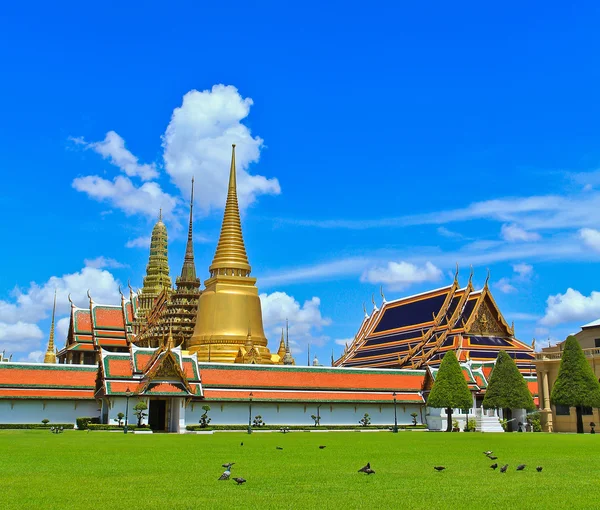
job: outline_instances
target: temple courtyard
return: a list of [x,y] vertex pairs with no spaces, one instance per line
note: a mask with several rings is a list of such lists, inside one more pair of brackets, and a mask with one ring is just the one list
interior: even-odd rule
[[[53,434],[47,430],[2,430],[0,434],[0,480],[3,509],[30,508],[60,509],[69,508],[138,508],[142,509],[253,508],[596,508],[600,454],[600,437],[593,435],[553,435],[541,433],[490,434],[472,433],[387,432],[263,433],[222,432],[211,435],[184,434],[127,435],[117,432],[75,431]],[[248,481],[239,487],[233,480],[218,481],[227,462],[234,462],[231,477],[243,477]],[[504,474],[488,467],[494,462],[510,465]],[[368,462],[376,473],[371,475],[356,472]],[[492,450],[499,460],[491,462],[482,452]],[[527,464],[524,471],[515,471],[518,464]],[[433,466],[445,466],[446,470],[437,473]],[[543,472],[536,472],[536,466],[543,466]]]

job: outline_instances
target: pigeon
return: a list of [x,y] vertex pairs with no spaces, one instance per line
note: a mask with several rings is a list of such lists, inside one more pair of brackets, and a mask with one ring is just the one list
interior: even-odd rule
[[242,442],[241,441],[240,446],[243,446],[245,444]]
[[520,464],[522,465],[518,465],[516,469],[517,471],[521,471],[525,469],[526,465],[524,464]]
[[496,460],[499,458],[496,456],[489,456],[487,457],[491,460]]
[[489,467],[492,468],[494,470],[496,470],[498,466],[498,464],[496,463],[493,464]]
[[222,467],[226,468],[226,470],[230,471],[232,467],[235,463],[236,462],[232,462],[232,463],[223,464]]
[[231,472],[229,471],[231,470],[227,470],[225,471],[224,471],[218,480],[229,480]]
[[436,466],[433,468],[437,471],[442,471],[446,469],[444,466]]
[[508,464],[506,464],[504,465],[500,468],[500,472],[503,473],[507,472]]
[[541,466],[537,466],[536,469],[537,472],[542,472],[543,467]]
[[375,474],[375,471],[370,468],[368,468],[364,471],[367,475],[374,474]]
[[276,449],[279,450],[283,450],[283,447],[277,446],[276,445]]
[[367,472],[367,470],[371,470],[370,463],[367,463],[367,464],[358,470],[358,472]]
[[319,449],[323,449],[327,447],[325,445],[321,445],[320,444]]
[[487,451],[482,453],[484,453],[484,455],[488,456],[492,454],[494,452],[490,450]]
[[246,482],[246,479],[240,477],[236,477],[232,479],[237,482],[237,485],[240,485]]

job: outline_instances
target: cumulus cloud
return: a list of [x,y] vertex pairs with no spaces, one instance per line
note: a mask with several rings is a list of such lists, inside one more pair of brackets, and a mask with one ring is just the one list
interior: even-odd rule
[[587,322],[600,318],[600,292],[593,291],[589,296],[585,296],[576,290],[570,288],[563,294],[558,294],[553,296],[549,296],[547,300],[547,305],[544,317],[540,320],[540,324],[544,326],[554,326],[558,324],[574,322]]
[[100,269],[107,268],[123,268],[128,266],[119,262],[114,259],[105,257],[104,256],[100,256],[93,259],[85,259],[84,262],[85,266],[88,267]]
[[417,283],[438,281],[442,276],[442,271],[430,262],[427,262],[420,267],[415,264],[402,261],[400,262],[388,262],[388,265],[374,267],[365,271],[361,277],[361,282],[376,283],[383,283],[394,289],[402,290],[413,284]]
[[437,230],[438,234],[444,237],[452,239],[464,239],[463,235],[457,232],[451,230],[443,226],[441,226],[437,228]]
[[290,342],[302,350],[308,343],[315,345],[323,345],[330,339],[322,333],[322,328],[331,324],[331,319],[322,316],[320,309],[320,300],[317,296],[307,300],[301,305],[294,297],[282,292],[274,292],[270,294],[264,293],[260,295],[265,331],[270,341],[271,349],[275,346],[280,337],[282,327],[285,327],[286,318],[289,322],[289,328]]
[[347,338],[343,339],[338,339],[334,340],[334,343],[338,345],[346,347],[346,343],[349,347],[354,340],[353,338]]
[[190,188],[192,175],[203,184],[195,190],[196,203],[206,212],[214,208],[222,208],[226,197],[231,155],[231,144],[236,143],[236,162],[239,206],[243,209],[255,201],[259,195],[268,194],[278,195],[281,191],[278,179],[255,175],[251,175],[248,171],[249,166],[259,160],[264,143],[260,137],[252,135],[249,128],[241,123],[248,115],[253,102],[251,98],[243,98],[234,86],[216,85],[210,90],[199,91],[193,90],[183,96],[182,105],[174,110],[169,124],[163,137],[164,157],[165,168],[176,185],[187,194]]
[[513,293],[517,292],[517,290],[510,282],[507,278],[501,278],[499,281],[494,284],[495,287],[499,289],[502,293]]
[[520,263],[512,265],[513,269],[519,279],[524,280],[528,280],[531,276],[533,272],[533,266],[525,263]]
[[82,137],[78,138],[71,138],[71,141],[88,149],[91,149],[110,161],[114,165],[118,167],[127,175],[131,177],[139,177],[143,180],[150,180],[158,177],[158,172],[154,163],[150,164],[139,164],[138,158],[125,148],[125,140],[113,130],[106,133],[104,140],[97,142],[88,143]]
[[78,191],[86,193],[90,198],[100,202],[105,202],[124,211],[127,215],[142,214],[149,216],[158,216],[159,209],[162,209],[163,217],[172,218],[178,202],[176,198],[163,191],[157,182],[147,182],[138,187],[127,177],[118,176],[112,181],[93,175],[75,178],[72,183],[73,188]]
[[600,231],[594,229],[588,228],[584,228],[579,231],[579,235],[585,245],[595,251],[600,252]]
[[528,231],[520,227],[515,224],[503,224],[501,228],[501,235],[504,240],[510,242],[530,242],[539,240],[542,237],[537,233]]
[[[43,284],[31,283],[28,289],[24,290],[18,288],[12,291],[12,301],[0,300],[0,350],[5,349],[10,352],[24,352],[38,349],[42,346],[40,340],[45,337],[37,323],[41,320],[48,318],[52,309],[55,288],[57,292],[56,308],[57,312],[57,318],[70,313],[70,306],[67,295],[71,294],[73,301],[81,306],[86,306],[88,302],[87,290],[91,289],[92,297],[96,303],[120,303],[120,296],[118,292],[119,283],[109,271],[92,267],[84,267],[81,271],[60,276],[53,276]],[[59,346],[66,336],[68,328],[68,318],[58,320],[56,340]]]
[[27,360],[28,362],[39,363],[43,362],[45,352],[38,350],[30,352],[27,356]]

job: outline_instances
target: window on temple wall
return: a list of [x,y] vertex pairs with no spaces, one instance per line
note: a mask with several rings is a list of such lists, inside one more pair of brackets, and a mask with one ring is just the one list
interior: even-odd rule
[[585,406],[583,407],[582,408],[582,415],[593,415],[593,411],[592,407],[589,407]]
[[570,414],[570,408],[569,406],[561,405],[556,405],[555,407],[556,415],[559,416],[569,416]]
[[594,340],[595,344],[596,349],[597,348],[600,348],[600,338],[598,338]]

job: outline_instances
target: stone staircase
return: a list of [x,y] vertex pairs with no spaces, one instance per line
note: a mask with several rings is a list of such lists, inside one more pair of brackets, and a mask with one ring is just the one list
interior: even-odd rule
[[481,408],[477,408],[475,413],[476,427],[477,432],[504,432],[504,431],[500,423],[499,418],[495,410],[485,410]]

